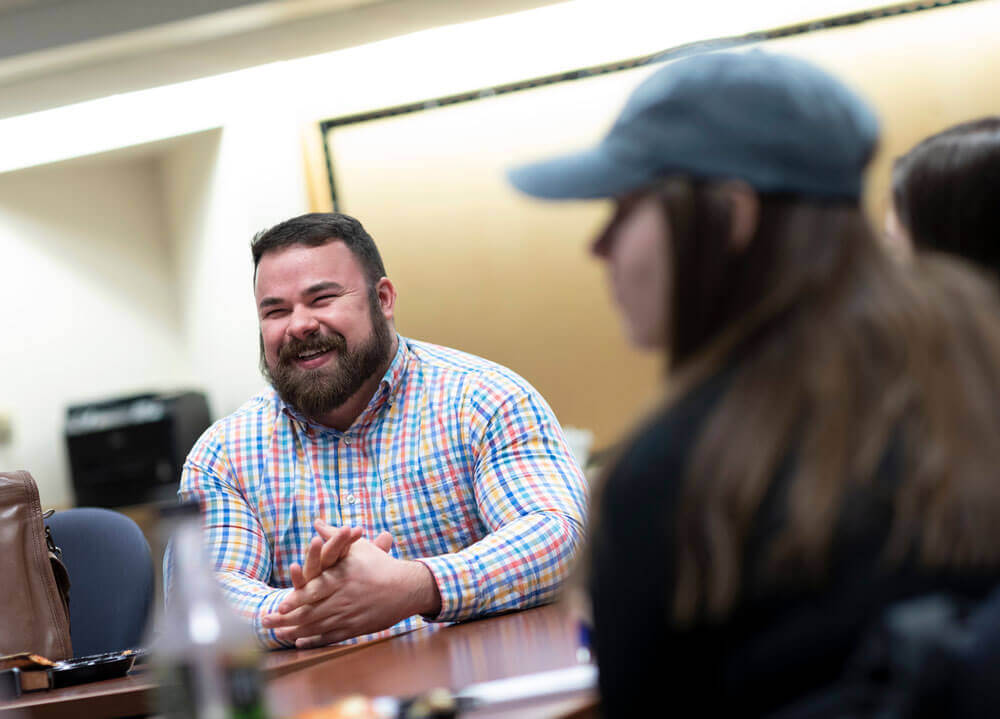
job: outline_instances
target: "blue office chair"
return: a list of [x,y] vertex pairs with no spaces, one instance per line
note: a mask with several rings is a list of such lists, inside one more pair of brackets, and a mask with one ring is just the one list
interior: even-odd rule
[[70,601],[71,635],[74,653],[77,657],[138,647],[141,641],[154,595],[154,568],[149,546],[142,532],[133,520],[117,512],[96,508],[77,508],[58,512],[47,520],[56,545],[62,549],[62,558],[71,579]]

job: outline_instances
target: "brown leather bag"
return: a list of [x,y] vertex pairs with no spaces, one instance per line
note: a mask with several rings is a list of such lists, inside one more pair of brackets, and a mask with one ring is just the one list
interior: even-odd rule
[[0,655],[29,652],[54,660],[72,658],[69,616],[69,576],[59,557],[60,553],[44,524],[37,486],[28,471],[0,473],[0,573],[4,586],[0,596]]

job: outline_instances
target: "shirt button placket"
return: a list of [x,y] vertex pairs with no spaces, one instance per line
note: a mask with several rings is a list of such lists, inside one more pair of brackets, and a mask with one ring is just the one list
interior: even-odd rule
[[[355,505],[357,501],[356,495],[352,492],[348,492],[344,499],[344,501],[348,507],[347,513],[350,517],[350,521],[346,524],[354,524],[356,520],[355,516],[356,512]],[[350,447],[351,443],[351,438],[344,434],[341,439],[346,447]]]

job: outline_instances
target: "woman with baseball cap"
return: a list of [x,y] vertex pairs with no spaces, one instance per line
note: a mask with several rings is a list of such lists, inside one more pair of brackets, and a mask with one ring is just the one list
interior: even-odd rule
[[603,708],[607,716],[642,716],[691,705],[703,716],[760,716],[793,702],[836,680],[870,624],[895,600],[940,590],[977,599],[1000,579],[1000,314],[993,289],[944,260],[894,263],[881,247],[860,210],[862,177],[877,140],[877,119],[862,100],[828,73],[799,59],[755,51],[701,55],[673,62],[649,76],[633,93],[606,137],[593,149],[513,169],[510,179],[522,191],[541,198],[612,198],[617,212],[591,248],[603,262],[632,342],[664,353],[670,372],[668,397],[624,445],[595,498],[588,575]]

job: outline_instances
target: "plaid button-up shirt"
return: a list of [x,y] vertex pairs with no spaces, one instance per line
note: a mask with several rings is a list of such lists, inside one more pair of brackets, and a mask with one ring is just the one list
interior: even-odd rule
[[[231,415],[216,422],[197,442],[184,465],[180,496],[201,501],[208,549],[225,593],[240,613],[252,622],[260,641],[267,647],[283,646],[271,630],[261,627],[261,617],[275,608],[291,592],[290,564],[303,561],[317,517],[335,525],[361,527],[369,539],[386,530],[394,536],[393,557],[422,561],[433,573],[443,604],[436,621],[449,621],[540,604],[553,597],[581,540],[586,509],[586,484],[549,406],[527,382],[506,368],[462,352],[400,337],[398,350],[369,405],[345,433],[310,422],[284,404],[272,389],[255,397]],[[415,615],[380,633],[353,641],[407,631],[425,622]]]

